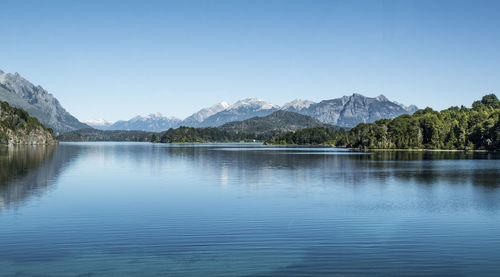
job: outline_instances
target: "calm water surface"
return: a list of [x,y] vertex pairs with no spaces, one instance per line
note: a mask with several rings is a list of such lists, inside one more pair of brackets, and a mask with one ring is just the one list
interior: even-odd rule
[[220,144],[174,145],[139,143],[63,143],[56,147],[0,148],[0,276],[347,276],[500,276],[500,161],[497,155],[482,153],[355,153],[329,148],[266,147],[254,144]]

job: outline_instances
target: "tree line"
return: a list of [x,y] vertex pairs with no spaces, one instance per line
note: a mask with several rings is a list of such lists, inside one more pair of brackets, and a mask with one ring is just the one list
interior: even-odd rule
[[412,115],[402,115],[392,119],[384,119],[367,124],[360,124],[346,132],[338,131],[332,131],[327,128],[320,127],[305,129],[294,132],[288,132],[272,138],[266,143],[275,144],[333,144],[344,147],[366,149],[415,149],[486,150],[500,150],[500,103],[495,94],[485,95],[480,101],[475,101],[471,108],[463,107],[452,107],[439,112],[429,108],[419,110]]

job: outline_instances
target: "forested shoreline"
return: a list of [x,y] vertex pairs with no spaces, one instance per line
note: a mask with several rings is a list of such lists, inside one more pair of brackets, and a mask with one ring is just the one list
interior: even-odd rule
[[429,108],[418,110],[412,115],[402,115],[392,119],[384,119],[367,124],[360,124],[346,132],[330,132],[326,129],[320,127],[284,133],[265,142],[269,144],[321,144],[360,149],[400,149],[409,150],[413,149],[444,150],[481,150],[498,151],[500,147],[500,103],[495,94],[485,95],[480,101],[475,101],[471,108],[463,107],[451,107],[439,112]]
[[[63,140],[84,141],[98,140],[133,141],[146,141],[166,143],[238,142],[262,142],[275,145],[333,145],[340,147],[369,150],[477,150],[498,151],[500,147],[500,103],[495,94],[485,95],[480,101],[475,101],[471,108],[463,107],[453,107],[440,111],[436,111],[430,108],[421,109],[411,115],[405,114],[392,119],[383,119],[367,124],[362,123],[351,129],[332,126],[318,126],[291,131],[285,131],[278,129],[272,129],[273,124],[268,121],[256,125],[250,122],[258,122],[259,118],[248,120],[245,126],[234,128],[226,127],[236,124],[231,122],[225,127],[208,127],[204,128],[182,127],[171,129],[158,133],[134,131],[109,131],[87,130],[66,134],[58,138]],[[295,115],[287,114],[281,114],[289,119]]]

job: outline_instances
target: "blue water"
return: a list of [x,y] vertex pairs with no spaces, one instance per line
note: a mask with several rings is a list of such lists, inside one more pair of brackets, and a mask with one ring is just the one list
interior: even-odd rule
[[483,153],[442,153],[404,152],[356,153],[334,148],[269,147],[256,144],[194,144],[104,143],[62,143],[56,147],[0,148],[0,276],[500,276],[500,160],[498,155]]

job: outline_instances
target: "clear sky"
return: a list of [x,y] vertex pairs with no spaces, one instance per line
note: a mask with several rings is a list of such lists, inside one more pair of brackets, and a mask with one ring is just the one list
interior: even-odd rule
[[103,118],[109,120],[128,119],[136,115],[158,112],[183,118],[203,107],[225,100],[231,103],[243,98],[256,97],[280,105],[297,98],[318,101],[358,93],[370,96],[383,94],[391,100],[441,109],[453,105],[467,105],[487,93],[500,93],[500,1],[255,1],[82,1],[46,1],[0,0],[0,68],[7,72],[17,72],[55,95],[67,110],[81,120]]

